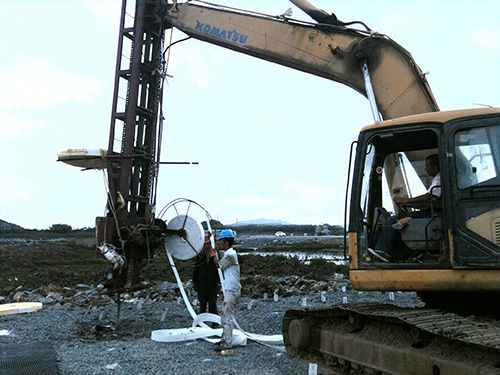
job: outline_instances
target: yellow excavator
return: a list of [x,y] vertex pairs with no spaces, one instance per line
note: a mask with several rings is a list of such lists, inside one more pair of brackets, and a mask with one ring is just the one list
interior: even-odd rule
[[[348,258],[351,284],[358,290],[383,291],[416,291],[427,304],[425,309],[405,309],[390,305],[369,304],[332,306],[328,308],[296,308],[287,310],[283,322],[284,341],[289,355],[307,362],[316,362],[324,372],[343,374],[500,374],[500,325],[497,319],[500,293],[500,108],[488,108],[440,112],[425,76],[409,52],[387,36],[373,31],[362,22],[344,22],[304,0],[290,0],[316,22],[308,22],[233,8],[202,1],[136,0],[134,26],[127,27],[124,22],[126,0],[123,0],[110,136],[106,159],[109,187],[108,204],[111,209],[108,216],[97,219],[97,240],[102,249],[125,253],[138,270],[142,259],[161,241],[165,226],[154,215],[162,119],[160,106],[165,50],[163,34],[167,29],[176,28],[190,37],[347,85],[367,97],[375,123],[361,129],[358,140],[353,142],[346,202],[348,217]],[[125,84],[128,99],[124,109],[118,108],[119,86]],[[120,60],[127,42],[132,52],[128,66]],[[428,176],[428,159],[434,159],[434,175]],[[117,143],[115,132],[122,129],[122,140]],[[426,199],[414,199],[419,190]],[[127,273],[117,270],[117,278]]]

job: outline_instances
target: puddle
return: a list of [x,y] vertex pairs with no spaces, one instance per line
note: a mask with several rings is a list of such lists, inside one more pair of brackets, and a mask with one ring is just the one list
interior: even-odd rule
[[296,251],[298,252],[282,251],[265,252],[261,251],[254,251],[250,252],[239,252],[238,255],[249,255],[270,256],[274,255],[281,256],[289,258],[296,258],[308,265],[312,259],[324,259],[328,261],[339,265],[343,264],[347,264],[347,260],[344,260],[343,251],[334,253],[330,252],[304,252]]

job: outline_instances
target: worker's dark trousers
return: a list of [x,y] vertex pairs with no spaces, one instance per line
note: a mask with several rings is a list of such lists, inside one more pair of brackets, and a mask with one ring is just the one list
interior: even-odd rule
[[199,313],[205,313],[207,308],[207,303],[208,305],[208,312],[211,313],[218,315],[217,304],[217,291],[216,287],[204,291],[198,295],[200,306]]
[[[430,217],[430,210],[422,210],[420,211],[416,211],[409,213],[403,212],[389,217],[385,222],[376,243],[375,249],[384,251],[389,256],[391,261],[400,261],[406,259],[409,255],[409,250],[401,239],[399,231],[393,228],[392,225],[396,223],[401,219],[406,217],[417,218]],[[407,225],[411,225],[411,221],[409,221]]]

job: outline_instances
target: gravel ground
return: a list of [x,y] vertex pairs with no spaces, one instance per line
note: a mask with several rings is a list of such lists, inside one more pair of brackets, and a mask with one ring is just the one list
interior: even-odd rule
[[[0,336],[0,344],[36,341],[49,341],[55,350],[62,374],[168,374],[308,374],[308,365],[291,360],[287,355],[249,340],[247,346],[233,349],[228,356],[221,356],[213,350],[212,344],[201,340],[178,343],[162,343],[151,341],[150,336],[151,330],[190,327],[192,320],[182,301],[158,302],[137,300],[122,304],[120,318],[116,319],[117,305],[112,301],[100,306],[78,306],[71,304],[60,305],[56,304],[48,305],[36,313],[0,317],[0,330],[7,330],[10,334]],[[389,302],[390,294],[375,292],[359,292],[351,288],[348,279],[343,279],[326,292],[326,302],[321,302],[321,292],[310,292],[306,294],[281,298],[276,302],[272,299],[253,299],[242,297],[235,317],[245,331],[262,334],[281,334],[281,320],[287,308],[301,305],[303,298],[307,299],[308,306],[339,304],[347,297],[347,302]],[[395,292],[394,303],[403,306],[423,305],[414,293]]]

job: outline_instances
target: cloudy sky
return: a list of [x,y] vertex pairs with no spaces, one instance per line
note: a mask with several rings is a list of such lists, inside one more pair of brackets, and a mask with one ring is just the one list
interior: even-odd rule
[[[342,223],[349,146],[362,127],[373,122],[367,100],[352,90],[339,84],[194,40],[189,40],[172,48],[164,107],[166,118],[162,153],[164,161],[199,161],[199,166],[164,166],[160,172],[158,208],[176,198],[185,197],[198,201],[216,218],[225,223],[258,218],[280,219],[293,223]],[[98,149],[107,145],[121,1],[1,0],[0,5],[0,41],[2,57],[0,61],[0,219],[29,228],[46,228],[55,223],[65,223],[77,227],[93,226],[95,217],[103,214],[105,206],[105,193],[102,172],[84,171],[56,162],[57,152],[69,148]],[[343,21],[362,20],[376,31],[387,34],[412,53],[417,63],[428,76],[431,87],[442,110],[473,107],[479,104],[500,106],[500,28],[498,21],[500,1],[340,1],[312,0],[315,5],[335,14]],[[309,20],[308,16],[285,0],[219,0],[224,4],[271,14],[282,14],[289,6],[294,9],[294,18]],[[183,38],[182,33],[175,31],[172,39]]]

